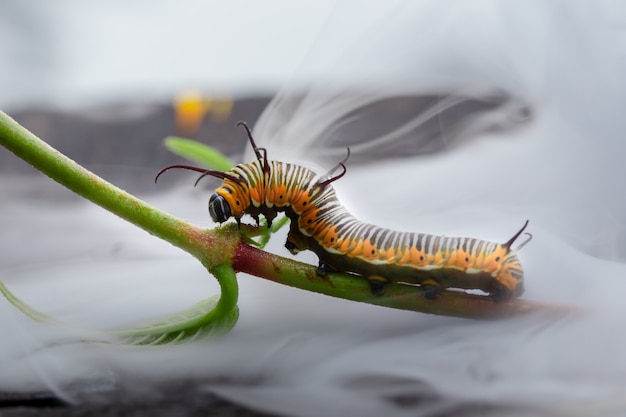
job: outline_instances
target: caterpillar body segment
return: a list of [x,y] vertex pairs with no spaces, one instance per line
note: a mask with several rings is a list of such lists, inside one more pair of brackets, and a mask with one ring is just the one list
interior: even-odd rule
[[[210,171],[192,167],[174,166],[200,172],[223,179],[222,184],[209,199],[209,211],[213,221],[221,223],[232,217],[239,223],[245,213],[258,220],[261,215],[267,219],[269,226],[279,211],[290,217],[290,228],[285,246],[293,255],[306,249],[315,252],[319,259],[318,273],[324,274],[330,271],[353,273],[368,278],[374,293],[382,291],[385,284],[392,282],[423,286],[426,297],[433,298],[440,288],[477,289],[489,294],[496,300],[506,300],[523,294],[523,270],[515,251],[510,247],[526,228],[528,221],[507,243],[495,243],[472,238],[436,236],[427,234],[395,231],[364,223],[355,218],[341,205],[331,184],[346,173],[345,160],[321,177],[310,169],[297,165],[267,159],[266,149],[256,147],[248,128],[244,123],[257,158],[251,162],[237,165],[228,172]],[[340,167],[341,173],[331,176]],[[528,239],[519,248],[526,244]]]
[[[510,247],[514,239],[506,243],[494,243],[472,238],[436,236],[427,234],[393,231],[362,222],[351,215],[340,203],[331,185],[320,186],[320,177],[312,171],[301,166],[277,161],[268,161],[270,173],[263,172],[262,161],[257,160],[234,168],[227,174],[245,180],[236,182],[226,177],[210,201],[230,208],[231,216],[240,219],[245,213],[256,217],[263,215],[270,221],[279,212],[284,212],[292,220],[285,247],[294,254],[304,250],[316,252],[323,270],[354,273],[366,277],[386,277],[388,282],[399,282],[427,286],[430,297],[440,288],[480,289],[499,299],[507,299],[523,293],[523,271],[516,253]],[[213,220],[219,222],[227,220],[228,216],[214,216]],[[523,229],[513,237],[518,237]],[[209,208],[211,213],[217,210]]]
[[[308,248],[317,254],[323,271],[351,272],[368,278],[374,291],[383,284],[392,282],[411,284],[418,284],[424,287],[425,295],[430,298],[434,297],[440,288],[478,289],[492,295],[495,300],[501,301],[520,296],[523,292],[523,270],[515,252],[503,244],[488,242],[470,238],[451,238],[421,234],[414,234],[412,244],[379,250],[378,245],[360,236],[366,243],[359,242],[351,252],[329,250],[313,237],[307,239]],[[452,243],[448,246],[431,250],[421,247],[415,241],[426,240]],[[404,232],[394,232],[383,228],[388,233],[400,234],[397,239],[407,238],[410,242],[412,234]],[[290,239],[300,237],[290,233],[287,246]],[[300,251],[304,248],[305,244],[300,243]],[[336,246],[343,246],[340,240]]]

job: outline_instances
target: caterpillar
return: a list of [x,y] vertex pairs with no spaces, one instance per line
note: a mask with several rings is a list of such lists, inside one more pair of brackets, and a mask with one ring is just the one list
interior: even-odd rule
[[256,155],[256,160],[238,165],[226,172],[210,170],[184,165],[172,165],[161,170],[155,179],[169,169],[180,168],[202,173],[195,184],[208,175],[224,180],[221,185],[210,198],[207,206],[213,222],[223,223],[233,217],[239,225],[244,214],[251,215],[259,225],[259,216],[265,216],[269,226],[279,212],[283,212],[290,218],[290,226],[285,247],[293,254],[306,250],[312,250],[319,258],[318,274],[324,275],[330,271],[357,274],[368,280],[374,293],[382,292],[386,283],[399,283],[422,286],[426,298],[435,298],[438,291],[445,288],[484,291],[496,301],[504,301],[521,295],[524,290],[524,273],[516,252],[532,239],[532,235],[514,250],[510,248],[528,226],[528,219],[519,231],[505,243],[494,243],[473,238],[436,236],[427,234],[394,231],[362,222],[355,218],[341,205],[331,184],[345,175],[347,170],[345,164],[350,154],[326,174],[320,175],[303,166],[267,159],[267,149],[257,147],[250,130],[245,123],[239,122],[246,130],[249,141]]

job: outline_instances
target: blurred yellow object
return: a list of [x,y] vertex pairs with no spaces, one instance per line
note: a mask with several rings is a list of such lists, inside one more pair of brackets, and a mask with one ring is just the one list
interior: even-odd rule
[[202,95],[198,90],[189,90],[181,93],[174,99],[174,106],[176,125],[180,134],[188,137],[194,136],[197,132],[206,115],[214,122],[220,123],[226,121],[232,112],[233,106],[233,100],[229,97],[213,98]]

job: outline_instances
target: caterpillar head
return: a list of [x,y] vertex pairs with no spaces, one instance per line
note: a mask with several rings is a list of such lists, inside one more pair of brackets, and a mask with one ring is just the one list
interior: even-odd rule
[[193,186],[197,185],[200,180],[206,176],[213,176],[224,180],[222,186],[210,197],[208,207],[211,218],[216,222],[223,223],[231,217],[238,219],[242,217],[244,210],[250,203],[249,198],[245,198],[247,192],[241,189],[241,185],[246,183],[243,179],[233,173],[202,169],[196,167],[184,165],[173,165],[165,168],[160,171],[155,178],[155,184],[162,173],[171,169],[184,169],[202,173]]
[[215,192],[209,199],[208,207],[209,213],[213,221],[218,223],[222,223],[229,219],[232,215],[230,207],[228,203],[225,198]]

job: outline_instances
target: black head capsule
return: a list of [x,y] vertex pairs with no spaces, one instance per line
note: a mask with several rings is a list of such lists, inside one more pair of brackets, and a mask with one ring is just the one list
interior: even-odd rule
[[225,198],[215,193],[210,197],[208,205],[209,212],[211,217],[214,222],[223,223],[231,217],[231,210]]

